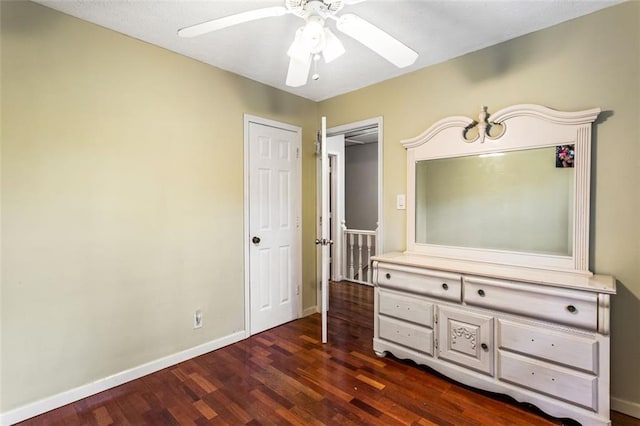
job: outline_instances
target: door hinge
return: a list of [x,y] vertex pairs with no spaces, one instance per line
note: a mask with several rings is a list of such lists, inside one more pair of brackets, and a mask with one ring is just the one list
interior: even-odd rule
[[300,293],[300,287],[298,284],[296,287],[296,295],[299,295]]
[[299,159],[299,150],[300,150],[297,146],[296,151],[296,159]]
[[434,338],[434,349],[437,350],[438,348],[438,342],[437,338]]
[[300,228],[300,217],[298,216],[296,216],[296,228]]

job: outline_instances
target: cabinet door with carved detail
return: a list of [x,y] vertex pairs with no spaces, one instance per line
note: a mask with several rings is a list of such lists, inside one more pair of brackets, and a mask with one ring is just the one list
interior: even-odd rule
[[490,375],[494,375],[494,346],[493,335],[494,319],[490,316],[472,313],[448,307],[439,306],[438,311],[438,358]]

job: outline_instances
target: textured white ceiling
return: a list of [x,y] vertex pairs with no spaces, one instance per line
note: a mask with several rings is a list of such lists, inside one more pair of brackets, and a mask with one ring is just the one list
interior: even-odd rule
[[[623,0],[430,0],[418,1],[370,0],[345,7],[341,13],[354,13],[385,30],[419,53],[419,59],[410,67],[399,69],[344,34],[334,30],[347,50],[346,54],[329,64],[319,61],[320,79],[299,88],[290,88],[285,85],[288,63],[287,50],[292,41],[296,29],[304,22],[291,14],[247,23],[190,39],[179,38],[176,33],[179,28],[228,15],[258,8],[284,4],[283,0],[224,1],[164,0],[36,0],[36,2],[68,14],[283,90],[316,101],[323,100],[419,69],[587,14],[618,3]],[[334,22],[327,22],[331,29],[335,30]]]

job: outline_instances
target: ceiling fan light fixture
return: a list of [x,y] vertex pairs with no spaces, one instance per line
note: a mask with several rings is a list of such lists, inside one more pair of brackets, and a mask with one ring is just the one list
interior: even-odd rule
[[339,39],[333,34],[329,28],[324,28],[325,45],[322,51],[325,63],[329,63],[336,59],[345,53],[345,49],[343,45]]
[[302,30],[301,36],[304,43],[308,46],[309,50],[315,53],[321,51],[325,42],[324,21],[319,16],[310,16]]
[[288,50],[287,55],[291,58],[296,60],[300,62],[306,62],[311,53],[307,43],[306,44],[302,36],[304,27],[300,27],[296,32],[294,40]]
[[324,22],[320,17],[313,16],[308,19],[306,24],[297,30],[292,44],[287,52],[288,56],[302,62],[306,62],[309,55],[320,52],[324,49],[326,44]]

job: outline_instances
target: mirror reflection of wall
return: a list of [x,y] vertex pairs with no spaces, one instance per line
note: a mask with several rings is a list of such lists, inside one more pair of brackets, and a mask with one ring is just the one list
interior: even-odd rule
[[574,168],[555,168],[556,147],[540,148],[496,154],[418,161],[416,165],[416,243],[461,247],[491,249],[572,256],[574,187]]

